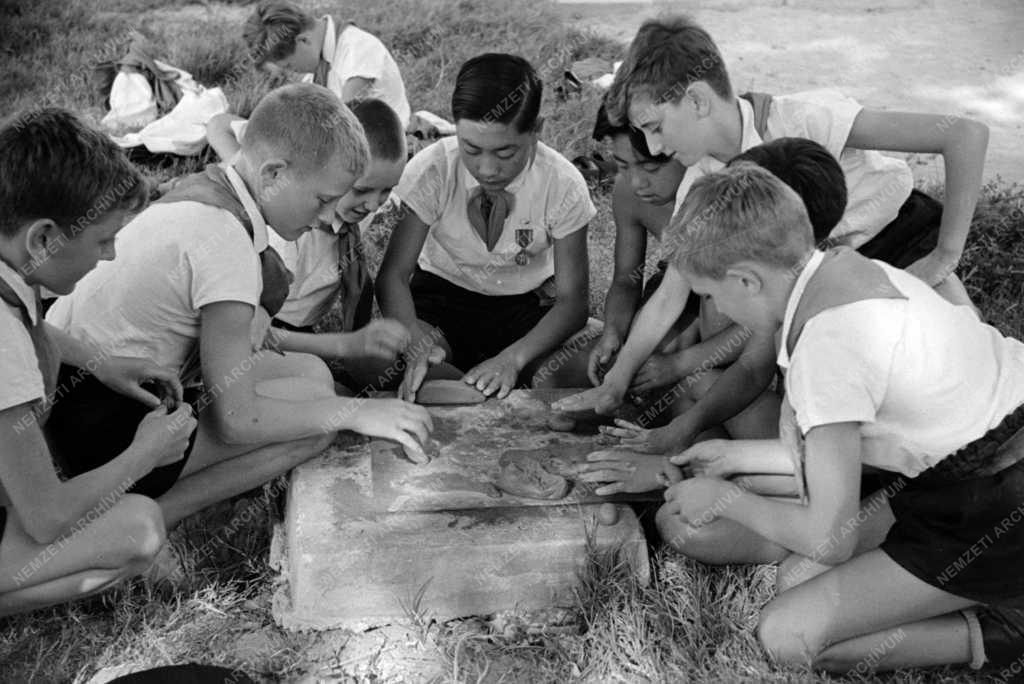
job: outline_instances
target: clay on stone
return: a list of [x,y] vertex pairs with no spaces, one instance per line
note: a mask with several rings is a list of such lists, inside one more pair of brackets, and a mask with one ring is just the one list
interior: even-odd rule
[[569,432],[573,431],[576,425],[576,421],[572,417],[560,412],[553,413],[548,419],[547,424],[548,428],[554,431],[563,432]]
[[416,402],[422,405],[470,405],[482,403],[487,400],[486,396],[474,387],[460,380],[429,380],[422,383],[416,394]]
[[566,478],[548,471],[538,458],[520,453],[514,455],[506,453],[499,458],[499,474],[494,483],[498,489],[513,495],[536,499],[555,500],[564,498],[570,490],[570,483]]
[[597,522],[602,525],[607,526],[613,526],[618,522],[619,516],[619,510],[617,505],[612,503],[604,503],[599,508],[597,514]]

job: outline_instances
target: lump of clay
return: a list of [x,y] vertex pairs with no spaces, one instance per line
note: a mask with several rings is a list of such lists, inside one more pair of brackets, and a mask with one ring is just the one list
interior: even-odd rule
[[402,449],[404,454],[409,460],[418,465],[426,464],[440,456],[441,446],[440,442],[433,438],[428,438],[427,442],[422,445],[423,453],[411,451],[403,445]]
[[423,405],[469,405],[482,403],[487,400],[487,396],[472,386],[461,380],[429,380],[423,382],[416,394],[416,403]]
[[518,453],[514,454],[503,454],[499,459],[499,476],[494,483],[499,489],[512,495],[536,499],[555,500],[564,498],[569,493],[570,483],[566,478],[548,471],[537,457]]
[[550,430],[561,432],[569,432],[573,431],[576,425],[576,421],[572,417],[560,412],[556,412],[551,414],[547,420],[547,425]]
[[602,525],[607,526],[613,526],[618,522],[619,516],[619,510],[617,505],[612,503],[603,503],[599,508],[597,514],[597,522]]

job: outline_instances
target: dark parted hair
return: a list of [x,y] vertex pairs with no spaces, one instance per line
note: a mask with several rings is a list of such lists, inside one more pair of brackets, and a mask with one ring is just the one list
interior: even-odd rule
[[678,101],[693,82],[705,81],[720,98],[732,98],[732,85],[720,51],[708,32],[686,15],[666,15],[643,22],[629,48],[625,59],[616,72],[606,98],[609,118],[614,122],[626,121],[631,100],[638,95],[646,95],[656,104]]
[[371,159],[382,159],[388,161],[406,160],[405,130],[396,112],[389,105],[378,99],[370,98],[362,100],[353,100],[347,104],[362,125],[369,147]]
[[287,58],[294,53],[296,37],[301,33],[313,27],[316,20],[312,15],[294,3],[287,0],[263,0],[246,20],[243,29],[243,38],[249,48],[250,54],[257,66],[261,65],[269,61],[274,62]]
[[608,118],[607,109],[603,101],[597,112],[594,128],[592,134],[593,139],[600,142],[606,138],[612,138],[619,135],[627,135],[633,149],[640,158],[647,161],[664,164],[671,160],[671,155],[665,154],[652,155],[647,144],[645,135],[641,130],[627,123],[615,124]]
[[825,240],[843,217],[847,202],[847,190],[844,172],[835,157],[819,143],[804,138],[784,137],[754,147],[730,160],[729,165],[743,161],[753,162],[769,171],[797,192],[804,203],[812,226],[815,242],[819,244]]
[[145,207],[149,198],[149,185],[143,175],[127,158],[123,151],[104,133],[86,124],[68,110],[48,107],[13,116],[0,126],[0,234],[11,237],[26,223],[41,219],[52,219],[68,236],[73,236],[110,213],[119,210],[137,212]]
[[496,53],[487,53],[469,59],[460,68],[452,95],[452,114],[455,121],[462,119],[491,123],[513,124],[519,134],[535,130],[539,113],[542,94],[542,82],[531,64],[523,58],[515,55]]

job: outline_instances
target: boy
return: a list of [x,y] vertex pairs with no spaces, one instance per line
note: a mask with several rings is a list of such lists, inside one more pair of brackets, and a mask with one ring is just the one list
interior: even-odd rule
[[[169,397],[180,398],[181,388],[173,372],[144,360],[114,357],[50,328],[42,319],[39,288],[66,295],[98,261],[114,259],[114,237],[131,214],[145,206],[148,195],[147,183],[106,135],[87,127],[67,111],[45,107],[27,120],[14,120],[0,128],[0,219],[0,465],[0,616],[88,596],[146,570],[165,543],[164,524],[160,509],[151,500],[129,491],[151,469],[180,461],[196,423],[187,404],[169,412],[146,388],[158,383]],[[98,381],[143,403],[144,416],[133,436],[104,468],[62,481],[55,470],[48,441],[54,436],[47,420],[52,400],[68,388],[57,386],[57,366],[62,360],[88,367]]]
[[403,127],[408,125],[411,113],[400,71],[389,51],[377,37],[349,23],[340,25],[329,14],[317,19],[289,0],[264,0],[247,20],[243,32],[244,39],[260,65],[268,64],[302,74],[312,74],[312,82],[326,87],[339,96],[343,102],[373,98],[382,100],[396,112]]
[[[158,499],[168,525],[215,502],[247,490],[286,471],[322,450],[337,430],[348,429],[396,440],[415,452],[426,435],[430,419],[422,409],[397,401],[341,399],[335,395],[331,375],[322,360],[303,354],[280,356],[258,349],[269,321],[286,299],[289,274],[267,241],[270,229],[289,241],[297,239],[318,216],[330,221],[336,204],[366,167],[367,149],[362,129],[349,110],[327,89],[310,84],[295,84],[270,92],[253,111],[240,152],[232,164],[188,177],[126,227],[120,239],[123,259],[96,269],[73,294],[57,300],[47,320],[96,344],[117,345],[124,355],[149,358],[180,371],[187,386],[202,380],[200,428],[191,451],[175,470],[154,474],[144,493]],[[74,474],[103,465],[133,431],[139,418],[139,407],[121,401],[93,383],[81,383],[58,403],[53,416],[59,435],[76,450],[65,467]]]
[[[401,176],[406,160],[405,136],[401,123],[392,109],[380,100],[371,99],[352,103],[352,111],[362,126],[369,146],[370,156],[367,168],[337,205],[330,223],[320,222],[294,242],[285,241],[272,232],[267,237],[294,276],[287,299],[272,321],[271,343],[281,350],[310,353],[331,360],[386,355],[387,350],[400,345],[406,334],[404,327],[394,321],[370,321],[373,299],[372,280],[367,268],[359,224],[370,217],[386,200]],[[342,300],[341,333],[314,334],[314,326],[329,311],[339,296]],[[348,371],[350,389],[365,380],[353,364]],[[232,136],[233,147],[223,159],[228,162],[237,154],[238,144]]]
[[[866,110],[834,91],[821,91],[759,100],[757,112],[752,102],[736,97],[717,46],[704,30],[685,17],[672,16],[643,23],[608,94],[609,115],[616,120],[628,120],[645,132],[651,152],[669,151],[688,168],[675,199],[681,204],[696,177],[722,167],[727,160],[767,139],[794,136],[818,141],[839,160],[847,180],[848,206],[843,220],[829,236],[837,242],[860,249],[867,255],[906,268],[955,303],[969,305],[969,298],[953,271],[961,255],[980,185],[988,132],[984,124],[954,117]],[[681,308],[690,288],[671,268],[662,285],[640,313],[632,333],[602,385],[572,403],[600,406],[602,411],[618,405],[635,372],[647,358]],[[944,211],[936,202],[912,190],[912,175],[904,162],[878,154],[877,149],[943,154],[946,164],[947,205]]]
[[[720,517],[730,519],[792,554],[779,569],[779,595],[763,609],[758,633],[763,646],[776,660],[846,673],[869,659],[880,670],[956,663],[1009,664],[1024,651],[1020,608],[1024,607],[1024,526],[1017,525],[1024,488],[1024,418],[1024,345],[981,323],[968,307],[954,306],[917,278],[841,246],[826,253],[815,250],[805,208],[794,192],[765,171],[746,163],[698,179],[671,228],[683,237],[673,262],[696,291],[711,297],[726,316],[753,329],[783,329],[777,363],[785,371],[786,399],[778,441],[719,444],[719,450],[759,451],[770,459],[782,449],[791,455],[806,486],[806,504],[770,500],[717,478],[697,477],[671,486],[663,515],[694,528]],[[862,463],[887,471],[893,479],[885,490],[860,504],[858,483]],[[680,465],[690,458],[685,453],[672,459]]]

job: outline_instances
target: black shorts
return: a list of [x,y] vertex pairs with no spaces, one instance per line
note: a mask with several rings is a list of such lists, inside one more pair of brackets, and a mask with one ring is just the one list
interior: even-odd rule
[[880,260],[902,270],[931,252],[937,247],[939,228],[943,211],[943,204],[926,194],[914,189],[901,207],[897,217],[866,243],[860,246],[857,251],[868,258]]
[[1002,677],[998,681],[1022,681],[1021,668],[1024,664],[1020,659],[1024,651],[1024,609],[992,606],[978,609],[976,612],[981,630],[987,664],[993,666],[1016,666],[1016,672],[1010,671],[997,673]]
[[410,288],[418,318],[440,330],[452,351],[452,358],[447,360],[464,373],[478,364],[493,357],[524,336],[550,311],[552,305],[545,305],[536,292],[499,296],[481,294],[465,289],[441,277],[417,268],[410,282]]
[[896,520],[880,548],[904,569],[923,581],[947,592],[985,604],[1024,609],[1024,459],[994,474],[974,476],[944,465],[945,461],[956,467],[957,462],[978,468],[984,465],[975,455],[981,454],[990,462],[994,447],[990,435],[997,434],[1003,442],[1024,423],[1024,407],[1020,407],[990,432],[915,478],[897,478],[888,486],[896,492],[889,502]]
[[[140,402],[109,389],[92,375],[75,367],[62,364],[58,379],[58,398],[53,407],[46,425],[46,434],[55,458],[63,474],[70,478],[105,465],[126,450],[133,440],[137,427],[150,408]],[[127,492],[157,498],[170,489],[180,476],[195,443],[196,431],[192,432],[183,458],[178,462],[155,468],[135,483]],[[199,392],[191,390],[186,393],[186,401],[194,406]]]

